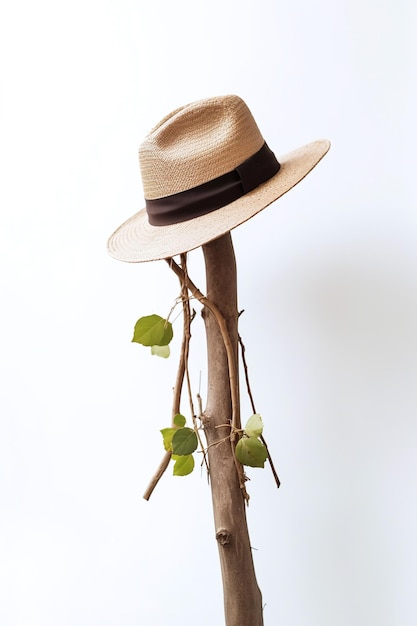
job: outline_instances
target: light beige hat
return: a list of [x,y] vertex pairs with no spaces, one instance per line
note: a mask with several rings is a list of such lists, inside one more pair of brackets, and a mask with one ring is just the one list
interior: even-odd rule
[[248,107],[239,96],[230,95],[203,100],[181,107],[164,118],[148,135],[139,149],[139,157],[146,207],[119,227],[107,242],[110,255],[119,260],[129,262],[141,262],[168,258],[196,248],[224,234],[252,217],[288,191],[304,178],[329,150],[330,144],[327,140],[315,141],[277,159],[265,142]]

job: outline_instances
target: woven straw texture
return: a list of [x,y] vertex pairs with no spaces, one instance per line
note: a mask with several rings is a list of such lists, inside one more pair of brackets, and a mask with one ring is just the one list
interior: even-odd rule
[[200,185],[231,171],[259,150],[264,142],[263,138],[246,104],[235,95],[226,97],[212,98],[185,106],[175,111],[151,131],[139,149],[139,158],[145,199],[162,198]]
[[[259,150],[264,140],[246,104],[236,96],[225,96],[194,103],[178,109],[162,120],[149,134],[140,148],[139,155],[145,198],[150,199],[160,198],[192,188],[215,178],[232,170]],[[330,144],[327,140],[318,140],[281,157],[277,155],[281,167],[278,173],[262,185],[226,206],[201,216],[180,223],[164,226],[153,226],[149,224],[146,209],[140,211],[119,227],[108,241],[108,253],[116,259],[127,262],[142,262],[168,258],[196,248],[222,235],[248,220],[291,189],[307,175],[329,150]]]

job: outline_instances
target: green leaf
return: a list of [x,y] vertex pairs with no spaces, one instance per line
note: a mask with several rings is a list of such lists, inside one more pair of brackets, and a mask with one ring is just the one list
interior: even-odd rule
[[244,428],[244,432],[246,433],[248,437],[258,437],[262,434],[263,430],[263,424],[262,419],[260,414],[253,414],[249,419],[246,424]]
[[184,427],[186,422],[186,418],[182,415],[180,414],[176,414],[173,419],[173,423],[178,427]]
[[181,456],[189,455],[197,449],[198,443],[197,437],[195,432],[191,428],[185,427],[176,430],[172,438],[172,450],[173,454]]
[[265,447],[259,439],[255,437],[242,437],[238,442],[236,446],[236,457],[240,463],[247,466],[263,468],[268,455]]
[[173,455],[172,457],[175,462],[173,469],[173,475],[178,476],[185,476],[189,474],[193,471],[194,467],[194,459],[192,454],[188,455],[181,456]]
[[168,345],[161,346],[157,345],[153,345],[151,349],[151,353],[152,355],[156,355],[160,357],[167,358],[170,356],[170,349]]
[[136,322],[132,341],[151,347],[156,345],[161,346],[165,346],[169,344],[173,336],[172,324],[167,320],[157,315],[153,314],[153,315],[142,317]]
[[172,451],[172,440],[173,436],[176,432],[177,428],[165,428],[160,430],[161,433],[163,437],[163,441],[164,447],[166,451]]

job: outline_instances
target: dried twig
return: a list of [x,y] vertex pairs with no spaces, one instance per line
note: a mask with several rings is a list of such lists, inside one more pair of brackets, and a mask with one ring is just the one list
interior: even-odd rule
[[199,290],[191,280],[183,271],[181,267],[172,259],[166,259],[172,270],[183,280],[194,297],[213,314],[217,322],[225,347],[227,357],[231,392],[232,408],[232,426],[238,430],[240,426],[237,367],[236,366],[233,347],[228,331],[226,321],[216,305]]
[[[246,350],[244,344],[240,335],[238,335],[238,339],[241,350],[242,363],[243,363],[245,378],[248,393],[252,409],[253,414],[257,413],[250,385],[249,378],[248,368],[246,359],[245,354]],[[268,447],[266,441],[261,433],[260,438],[266,449],[271,469],[278,489],[280,486],[280,480],[276,471],[274,464],[270,455]]]
[[[188,340],[187,333],[189,333],[189,328],[188,321],[184,316],[183,335],[180,356],[173,396],[172,415],[172,426],[174,426],[173,417],[180,412],[180,403],[183,384],[186,368],[186,348]],[[171,459],[172,453],[168,450],[164,455],[143,496],[144,500],[148,500],[168,466]],[[181,292],[182,290],[182,282],[181,284]]]
[[[181,347],[180,358],[177,374],[176,382],[174,387],[172,411],[172,426],[174,426],[174,418],[180,411],[180,404],[184,379],[186,377],[189,397],[191,413],[195,430],[203,453],[207,469],[209,471],[207,460],[203,444],[199,433],[197,427],[192,399],[191,388],[188,366],[189,346],[191,335],[191,323],[194,316],[191,313],[188,294],[188,288],[182,276],[178,274],[180,280],[181,290],[180,297],[183,307],[183,335]],[[144,499],[149,500],[151,495],[168,466],[171,459],[172,453],[168,450],[164,455],[143,496]],[[188,276],[186,266],[186,254],[181,254],[181,261],[183,276]],[[170,315],[173,309],[176,305],[170,311]]]
[[226,352],[228,366],[232,408],[231,433],[230,437],[233,456],[243,497],[247,503],[250,500],[245,487],[245,475],[242,466],[237,459],[235,454],[234,433],[241,428],[239,408],[239,397],[237,367],[235,360],[233,345],[228,331],[226,321],[216,305],[199,290],[189,277],[177,263],[172,258],[166,260],[171,268],[180,278],[195,298],[212,313],[218,325],[222,337]]
[[[189,355],[189,348],[191,336],[191,323],[195,316],[195,312],[191,313],[191,309],[188,294],[188,288],[185,281],[181,280],[181,296],[183,308],[184,320],[184,336],[185,340],[183,346],[185,366],[185,376],[187,385],[190,409],[194,428],[203,456],[203,461],[206,466],[207,472],[209,475],[209,469],[207,457],[197,424],[192,395],[191,383],[188,365]],[[184,275],[188,277],[186,258],[186,254],[181,254],[181,266],[184,272]]]

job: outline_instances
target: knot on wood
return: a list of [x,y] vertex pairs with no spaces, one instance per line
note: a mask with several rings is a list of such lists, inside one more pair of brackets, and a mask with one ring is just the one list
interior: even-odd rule
[[216,533],[216,539],[220,545],[226,545],[230,543],[230,534],[228,530],[223,528],[220,528]]

